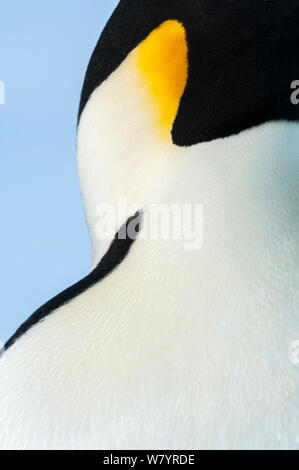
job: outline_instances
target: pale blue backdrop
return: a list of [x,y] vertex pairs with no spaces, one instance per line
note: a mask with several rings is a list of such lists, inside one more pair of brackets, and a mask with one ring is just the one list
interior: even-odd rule
[[88,60],[103,27],[118,2],[117,0],[55,0],[42,2],[38,0],[2,0],[1,5],[0,34],[0,80],[6,84],[6,103],[0,105],[0,155],[1,161],[0,178],[1,230],[0,236],[1,264],[1,281],[0,340],[5,341],[26,318],[43,303],[85,275],[91,266],[91,251],[77,179],[75,137],[77,112],[80,92]]

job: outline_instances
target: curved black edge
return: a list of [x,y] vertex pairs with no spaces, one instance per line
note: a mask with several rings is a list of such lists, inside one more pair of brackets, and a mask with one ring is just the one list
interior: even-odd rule
[[186,28],[189,51],[189,78],[172,131],[173,143],[179,146],[189,146],[237,134],[246,129],[272,120],[299,120],[299,106],[294,106],[291,102],[291,83],[299,77],[298,45],[299,41],[299,4],[298,0],[143,0],[120,0],[119,4],[106,26],[92,55],[86,74],[81,96],[78,121],[92,93],[122,62],[133,49],[155,28],[168,19],[179,20]]
[[[101,281],[106,277],[118,266],[122,263],[128,254],[132,245],[136,239],[140,229],[142,213],[138,212],[132,217],[130,217],[117,234],[108,251],[103,257],[97,267],[88,275],[79,282],[68,288],[41,307],[22,324],[16,332],[6,343],[4,347],[4,352],[8,349],[23,335],[35,325],[43,320],[54,311],[66,304],[83,293],[97,283]],[[135,233],[135,238],[129,236]]]

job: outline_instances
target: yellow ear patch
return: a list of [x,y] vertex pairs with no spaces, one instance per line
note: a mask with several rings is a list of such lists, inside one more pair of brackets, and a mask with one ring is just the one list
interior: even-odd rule
[[135,51],[138,71],[140,72],[141,79],[148,92],[148,104],[155,112],[159,125],[164,136],[169,136],[180,105],[180,101],[186,87],[188,76],[188,48],[185,28],[178,20],[168,20],[161,24],[157,29],[153,30],[145,40],[139,45]]

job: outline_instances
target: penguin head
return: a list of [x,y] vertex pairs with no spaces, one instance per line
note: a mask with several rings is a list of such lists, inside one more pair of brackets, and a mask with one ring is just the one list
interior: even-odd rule
[[299,33],[298,29],[299,7],[297,0],[269,0],[262,2],[258,0],[217,0],[212,2],[208,0],[121,0],[118,6],[103,32],[90,60],[82,93],[79,114],[79,119],[92,94],[121,64],[131,54],[132,74],[139,75],[143,82],[152,92],[153,103],[160,108],[161,123],[172,120],[171,130],[173,143],[177,145],[188,146],[235,134],[253,126],[272,120],[297,120],[299,111],[290,101],[290,84],[298,78],[299,68],[298,53]]
[[96,209],[99,202],[115,202],[116,197],[125,194],[131,201],[146,200],[148,194],[158,194],[162,183],[167,184],[173,155],[184,158],[193,148],[205,149],[217,142],[240,136],[266,123],[299,121],[299,107],[291,103],[291,85],[299,76],[298,46],[299,42],[299,6],[297,0],[242,0],[141,0],[121,0],[105,28],[93,53],[87,71],[82,92],[79,112],[78,145],[80,179],[89,222],[94,226]]

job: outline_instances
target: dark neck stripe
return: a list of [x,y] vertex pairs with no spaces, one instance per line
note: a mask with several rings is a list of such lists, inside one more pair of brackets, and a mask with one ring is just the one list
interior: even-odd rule
[[[49,301],[28,318],[26,322],[22,324],[16,332],[7,342],[4,347],[4,351],[8,349],[22,336],[35,325],[43,320],[49,315],[59,308],[68,303],[105,278],[118,266],[122,263],[128,254],[135,239],[129,237],[128,231],[130,235],[133,231],[137,235],[140,229],[141,219],[141,214],[138,212],[128,220],[116,235],[108,251],[104,256],[96,268],[88,275],[80,281],[67,289]],[[132,228],[133,224],[134,230]]]

